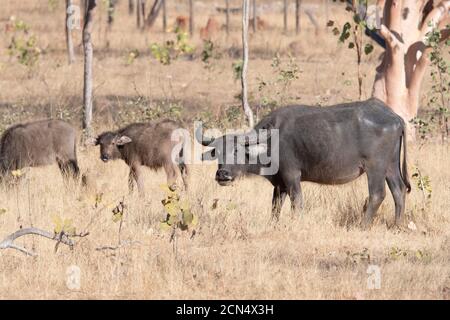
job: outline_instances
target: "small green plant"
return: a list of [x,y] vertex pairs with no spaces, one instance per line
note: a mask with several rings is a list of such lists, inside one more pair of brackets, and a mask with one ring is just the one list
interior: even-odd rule
[[280,55],[277,53],[272,60],[271,66],[274,78],[273,80],[258,78],[258,92],[260,100],[260,105],[264,111],[263,113],[267,113],[278,107],[286,104],[296,99],[289,95],[290,88],[294,82],[300,78],[301,71],[295,59],[292,55],[288,55],[288,59],[284,61],[282,60]]
[[396,260],[405,259],[419,261],[426,263],[429,263],[431,260],[431,255],[428,251],[419,249],[417,250],[407,250],[397,247],[391,247],[387,255],[389,260]]
[[362,251],[358,252],[353,252],[347,251],[346,254],[347,255],[346,260],[347,263],[350,264],[354,265],[362,263],[370,263],[370,258],[371,260],[370,254],[368,248],[363,248]]
[[422,173],[418,166],[415,166],[412,176],[416,183],[419,190],[421,190],[421,191],[423,195],[424,201],[426,201],[430,200],[432,195],[432,191],[431,180],[429,176]]
[[431,135],[431,130],[432,132],[429,122],[419,117],[415,117],[410,121],[414,126],[415,127],[421,141],[421,147],[426,142]]
[[30,27],[23,21],[12,17],[10,20],[11,27],[13,34],[10,43],[8,47],[8,52],[10,56],[16,57],[17,61],[21,64],[30,67],[34,66],[37,62],[39,58],[41,53],[41,49],[37,46],[37,40],[36,36],[30,33]]
[[243,60],[241,59],[232,63],[232,67],[234,76],[234,78],[236,81],[240,80],[242,76],[243,66]]
[[204,65],[208,65],[210,64],[210,60],[213,56],[214,50],[214,43],[210,40],[204,40],[203,43],[203,49],[201,55],[201,61],[206,64]]
[[72,219],[64,219],[60,216],[58,215],[54,215],[53,217],[54,229],[54,233],[57,234],[64,234],[68,236],[72,236],[76,235],[76,230],[74,226],[73,227],[73,223]]
[[450,63],[448,60],[448,54],[450,54],[450,40],[448,40],[441,46],[442,32],[450,32],[450,25],[448,25],[444,31],[435,28],[426,35],[426,41],[430,49],[431,75],[432,84],[427,104],[432,111],[430,118],[430,122],[435,124],[436,129],[440,132],[442,143],[447,139],[450,133],[449,119],[450,117]]
[[154,58],[164,65],[170,65],[172,61],[183,55],[189,55],[193,53],[195,49],[189,42],[189,36],[187,32],[185,32],[179,28],[175,30],[176,40],[168,40],[162,44],[154,43],[150,46],[151,52]]
[[189,203],[185,200],[181,200],[181,197],[178,193],[175,188],[165,185],[161,185],[161,189],[165,191],[166,197],[162,201],[165,211],[167,215],[165,220],[161,222],[161,228],[164,230],[172,230],[173,234],[178,229],[185,231],[196,226],[198,222],[197,216],[192,213],[190,207]]
[[218,51],[217,48],[216,44],[211,40],[204,40],[203,43],[203,49],[201,53],[201,60],[204,64],[205,69],[212,69],[213,64],[212,63],[212,59],[220,59],[221,55]]
[[53,12],[54,11],[58,8],[59,4],[60,1],[56,0],[48,0],[48,6],[50,10],[51,11]]
[[352,20],[345,22],[342,27],[336,26],[336,22],[331,20],[327,23],[327,27],[333,27],[333,34],[339,37],[339,43],[344,44],[348,43],[348,49],[355,51],[357,59],[358,89],[359,91],[359,98],[362,98],[363,79],[365,76],[362,72],[361,68],[362,60],[364,55],[370,55],[374,49],[373,45],[369,42],[364,41],[368,38],[364,36],[365,29],[371,27],[366,21],[368,10],[368,0],[359,0],[357,1],[353,1],[353,4],[347,4],[346,10],[352,14]]
[[117,206],[113,208],[112,213],[113,213],[112,220],[115,223],[119,222],[122,223],[126,206],[125,206],[123,201],[121,201]]
[[133,64],[135,60],[139,57],[140,54],[138,49],[134,49],[130,51],[129,50],[126,60],[127,65],[129,65]]

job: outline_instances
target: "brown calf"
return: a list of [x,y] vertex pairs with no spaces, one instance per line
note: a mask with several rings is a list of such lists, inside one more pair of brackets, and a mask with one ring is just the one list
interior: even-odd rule
[[133,182],[136,181],[140,193],[144,194],[144,184],[142,178],[141,167],[145,166],[155,170],[163,167],[166,173],[168,186],[172,188],[176,187],[177,178],[181,177],[186,188],[187,186],[187,169],[185,164],[180,161],[182,157],[183,147],[177,157],[179,159],[172,159],[172,153],[174,149],[179,142],[171,138],[174,131],[181,128],[177,123],[171,120],[164,120],[160,121],[143,123],[134,123],[116,131],[110,131],[100,134],[96,139],[94,145],[100,145],[100,157],[102,161],[107,162],[110,160],[123,159],[130,168],[129,179],[130,192],[133,190]]

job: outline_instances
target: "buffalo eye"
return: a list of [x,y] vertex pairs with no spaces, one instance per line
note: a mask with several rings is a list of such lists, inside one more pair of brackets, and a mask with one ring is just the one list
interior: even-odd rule
[[207,151],[202,154],[202,161],[210,161],[215,159],[216,157],[216,149],[212,149],[212,150]]

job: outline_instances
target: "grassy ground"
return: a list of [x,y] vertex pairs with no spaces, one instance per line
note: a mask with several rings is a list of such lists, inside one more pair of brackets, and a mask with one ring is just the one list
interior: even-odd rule
[[[170,242],[170,234],[160,229],[159,224],[165,215],[161,202],[165,194],[158,186],[166,181],[163,172],[146,172],[146,197],[127,193],[127,166],[121,162],[103,164],[98,158],[98,149],[79,147],[80,166],[90,179],[89,189],[82,189],[76,184],[64,185],[56,166],[27,169],[21,182],[13,188],[0,187],[0,237],[10,234],[23,225],[53,230],[55,217],[71,219],[78,232],[89,231],[88,237],[77,239],[73,250],[61,245],[55,253],[55,242],[32,236],[20,239],[18,243],[36,251],[40,256],[31,258],[12,250],[0,250],[0,298],[147,298],[197,298],[300,299],[304,298],[365,299],[450,299],[450,172],[448,166],[449,146],[431,142],[424,145],[411,145],[409,155],[410,174],[417,167],[431,180],[432,194],[428,200],[415,184],[413,190],[407,197],[406,223],[413,222],[416,228],[393,228],[393,204],[389,192],[371,231],[362,231],[357,227],[367,192],[365,176],[349,185],[333,187],[304,183],[305,209],[300,217],[292,217],[285,206],[279,224],[270,223],[271,186],[259,177],[239,181],[232,187],[219,187],[214,180],[214,165],[192,167],[191,190],[183,195],[199,218],[196,234],[180,233],[175,243]],[[234,30],[228,40],[221,34],[215,42],[222,57],[212,60],[212,67],[206,68],[199,58],[202,46],[197,34],[192,41],[197,47],[193,60],[178,60],[165,67],[150,57],[148,45],[170,36],[161,34],[157,24],[154,31],[136,32],[134,18],[126,14],[126,3],[122,1],[113,30],[107,35],[111,45],[105,49],[105,12],[97,14],[101,22],[95,29],[95,127],[97,132],[138,120],[165,116],[179,118],[190,128],[193,119],[202,118],[228,126],[240,126],[243,122],[234,113],[240,84],[233,79],[232,63],[237,59],[230,48],[239,46],[239,17],[233,17]],[[265,15],[273,29],[251,36],[250,85],[252,107],[256,109],[265,95],[290,102],[324,105],[357,99],[356,68],[352,52],[336,44],[336,37],[323,30],[317,36],[305,22],[301,36],[280,34],[281,14],[272,13]],[[0,122],[3,128],[20,121],[52,116],[67,119],[78,128],[81,111],[82,73],[81,51],[77,52],[78,63],[68,67],[64,50],[63,9],[61,5],[49,13],[48,2],[24,1],[6,1],[0,15],[0,23],[4,25],[12,14],[27,22],[44,50],[36,66],[31,68],[20,65],[5,52],[12,35],[3,31],[0,38]],[[287,64],[287,53],[292,50],[301,73],[287,88],[275,87],[263,94],[258,91],[259,80],[276,81],[271,59],[277,51],[281,52],[283,63]],[[369,97],[378,51],[364,62],[364,95]],[[81,269],[81,288],[71,291],[67,286],[68,268],[74,265]],[[369,264],[380,267],[381,289],[371,290],[367,286]],[[127,206],[121,231],[111,211],[122,199]],[[202,7],[198,14],[197,27],[205,25],[209,11]],[[138,49],[141,54],[131,65],[127,61],[131,49]],[[330,18],[343,18],[341,9],[330,7]],[[116,250],[96,250],[103,246],[117,246],[120,238],[124,246]],[[173,21],[176,14],[173,7],[169,21]],[[424,98],[431,83],[426,80]]]

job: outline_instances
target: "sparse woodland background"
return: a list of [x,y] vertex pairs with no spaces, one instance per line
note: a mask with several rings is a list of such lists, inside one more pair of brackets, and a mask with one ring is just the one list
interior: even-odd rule
[[[388,196],[379,211],[374,227],[369,231],[359,230],[358,224],[367,194],[365,176],[351,184],[334,187],[303,183],[305,209],[300,217],[291,217],[286,204],[278,224],[270,223],[271,185],[261,178],[247,178],[230,187],[219,187],[214,180],[215,165],[193,166],[189,192],[182,194],[198,218],[195,234],[179,231],[175,241],[159,226],[166,214],[161,203],[166,194],[159,186],[166,182],[163,172],[146,172],[147,197],[141,198],[137,193],[129,194],[127,183],[128,169],[124,162],[101,163],[97,148],[79,146],[80,169],[88,176],[88,189],[83,189],[76,183],[65,186],[56,167],[26,169],[19,184],[12,188],[0,187],[0,240],[24,225],[53,230],[60,220],[65,220],[79,232],[89,232],[88,236],[77,239],[73,250],[61,245],[55,253],[55,242],[32,236],[21,238],[18,243],[37,252],[39,256],[33,259],[13,250],[0,250],[0,298],[53,298],[202,299],[213,298],[282,299],[323,298],[346,299],[450,299],[450,153],[448,141],[432,118],[435,108],[430,102],[435,84],[429,68],[424,82],[417,125],[417,141],[409,146],[408,164],[414,185],[412,193],[407,196],[406,220],[410,227],[391,228],[394,218],[393,202]],[[210,125],[222,128],[238,128],[245,125],[240,103],[239,61],[241,57],[241,15],[231,15],[230,36],[220,29],[206,44],[199,36],[211,15],[222,25],[226,18],[214,9],[225,1],[196,1],[194,36],[180,39],[185,51],[172,53],[170,64],[165,64],[161,49],[168,39],[177,42],[174,25],[177,15],[188,15],[188,1],[167,1],[167,32],[162,32],[162,19],[158,18],[151,29],[136,29],[136,15],[128,15],[128,1],[120,0],[117,5],[113,25],[107,25],[107,1],[99,1],[93,31],[94,59],[94,133],[116,128],[132,122],[166,117],[176,119],[192,130],[192,121],[201,119]],[[357,100],[359,96],[355,55],[326,25],[329,19],[341,24],[350,18],[341,3],[329,3],[328,18],[321,1],[302,1],[313,13],[320,27],[316,29],[306,16],[302,14],[300,34],[296,36],[294,14],[289,14],[288,33],[283,32],[282,1],[259,1],[261,18],[267,23],[265,30],[250,31],[249,102],[257,118],[280,106],[292,103],[326,105]],[[17,122],[50,117],[67,120],[81,131],[83,79],[81,30],[73,31],[76,62],[68,64],[64,29],[65,1],[5,0],[0,13],[0,131]],[[382,50],[374,44],[374,53],[363,57],[360,71],[363,76],[362,98],[370,98],[375,72]],[[367,266],[373,264],[381,267],[381,290],[367,289]],[[67,268],[73,264],[81,268],[81,290],[71,290],[66,286]],[[121,200],[127,205],[119,222],[112,211]],[[26,26],[10,29],[11,21],[23,21]],[[240,1],[229,1],[233,7],[240,7]],[[25,41],[22,45],[13,42],[13,38]]]

